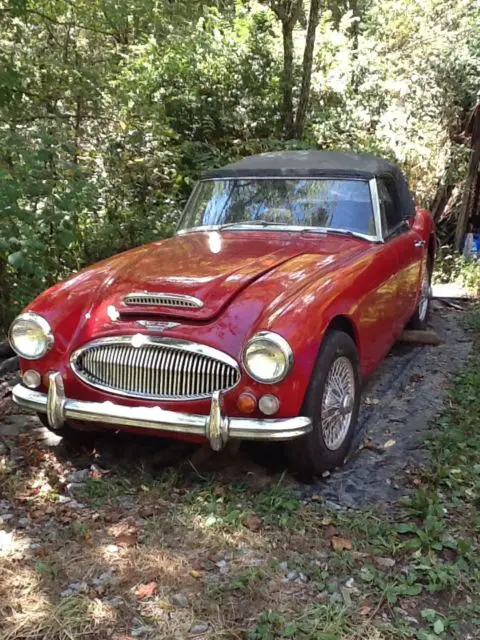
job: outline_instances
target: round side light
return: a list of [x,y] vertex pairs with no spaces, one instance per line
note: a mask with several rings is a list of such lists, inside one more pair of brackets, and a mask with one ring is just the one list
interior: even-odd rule
[[23,373],[22,377],[22,381],[25,386],[30,389],[35,389],[39,387],[41,383],[41,374],[37,371],[32,369],[28,369]]
[[277,397],[272,394],[264,394],[259,400],[259,408],[262,413],[266,415],[273,415],[278,412],[280,403]]

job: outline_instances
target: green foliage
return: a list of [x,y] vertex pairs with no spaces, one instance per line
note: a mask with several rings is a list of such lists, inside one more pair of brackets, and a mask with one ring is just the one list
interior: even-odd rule
[[[79,0],[74,3],[64,0],[5,0],[0,13],[0,325],[5,328],[13,315],[41,290],[79,268],[127,248],[170,235],[194,181],[204,169],[259,151],[295,147],[344,148],[375,152],[400,161],[407,170],[423,202],[431,201],[438,183],[461,179],[465,168],[464,147],[451,139],[473,104],[480,70],[479,7],[475,0],[462,0],[453,6],[444,0],[404,3],[397,0],[327,3],[321,13],[314,56],[310,107],[303,141],[282,141],[281,94],[282,47],[278,21],[264,2],[151,2],[132,0]],[[298,87],[305,32],[297,28],[294,73]]]
[[465,258],[448,250],[443,252],[436,264],[436,269],[434,275],[434,281],[442,283],[456,282],[464,286],[467,291],[477,296],[480,292],[480,262],[473,258]]

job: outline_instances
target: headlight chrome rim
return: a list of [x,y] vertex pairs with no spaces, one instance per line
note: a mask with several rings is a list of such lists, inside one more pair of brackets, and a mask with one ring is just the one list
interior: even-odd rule
[[[8,336],[9,342],[12,348],[19,357],[26,360],[37,360],[43,357],[53,347],[54,341],[54,336],[50,325],[46,319],[36,313],[30,312],[26,312],[17,316],[12,322],[10,326]],[[36,323],[44,335],[45,341],[42,350],[34,355],[26,355],[19,350],[15,345],[13,334],[14,326],[20,321]]]
[[[242,354],[242,363],[245,370],[252,379],[262,384],[274,384],[280,382],[285,379],[293,367],[294,361],[294,357],[293,352],[287,340],[278,334],[270,331],[260,331],[250,338],[244,346]],[[262,341],[268,341],[272,343],[280,349],[285,359],[285,368],[277,375],[268,379],[262,378],[256,375],[251,370],[248,364],[247,357],[247,352],[249,348],[256,343]]]

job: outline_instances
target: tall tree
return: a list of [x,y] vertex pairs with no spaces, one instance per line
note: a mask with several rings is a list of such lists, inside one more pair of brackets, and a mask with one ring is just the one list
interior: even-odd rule
[[462,205],[457,221],[455,237],[456,248],[460,250],[463,237],[467,228],[469,216],[476,214],[479,207],[477,199],[480,186],[480,178],[479,174],[480,164],[480,100],[472,111],[466,129],[465,133],[470,139],[470,145],[471,149]]
[[305,25],[303,0],[270,0],[270,7],[280,21],[282,28],[283,52],[283,69],[281,82],[282,88],[282,116],[284,135],[287,140],[294,138],[300,139],[303,135],[310,94],[314,47],[319,17],[320,0],[311,0],[303,58],[301,86],[296,116],[293,102],[294,82],[294,42],[293,35],[295,27],[298,21],[303,26]]
[[310,94],[314,47],[315,45],[316,31],[319,20],[320,0],[311,0],[306,38],[304,51],[302,73],[302,81],[295,122],[295,137],[301,139],[303,135]]
[[282,28],[283,50],[283,68],[281,82],[283,99],[282,104],[282,118],[285,138],[290,139],[295,136],[294,119],[293,93],[294,83],[294,52],[293,31],[303,12],[303,0],[271,0],[271,8],[281,23]]

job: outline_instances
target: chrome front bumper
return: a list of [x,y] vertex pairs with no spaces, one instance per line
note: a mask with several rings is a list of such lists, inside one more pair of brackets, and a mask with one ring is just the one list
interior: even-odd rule
[[311,420],[306,417],[297,417],[281,419],[230,418],[222,415],[220,403],[220,392],[215,392],[212,398],[210,412],[208,416],[165,410],[158,407],[131,407],[110,402],[97,402],[79,401],[66,398],[62,379],[60,373],[50,373],[49,378],[49,392],[45,394],[28,388],[21,384],[15,386],[12,393],[14,402],[20,406],[38,412],[47,414],[48,423],[52,429],[59,429],[67,419],[89,422],[96,422],[154,430],[207,437],[212,448],[217,451],[221,450],[229,438],[251,440],[290,440],[308,433],[312,429]]

